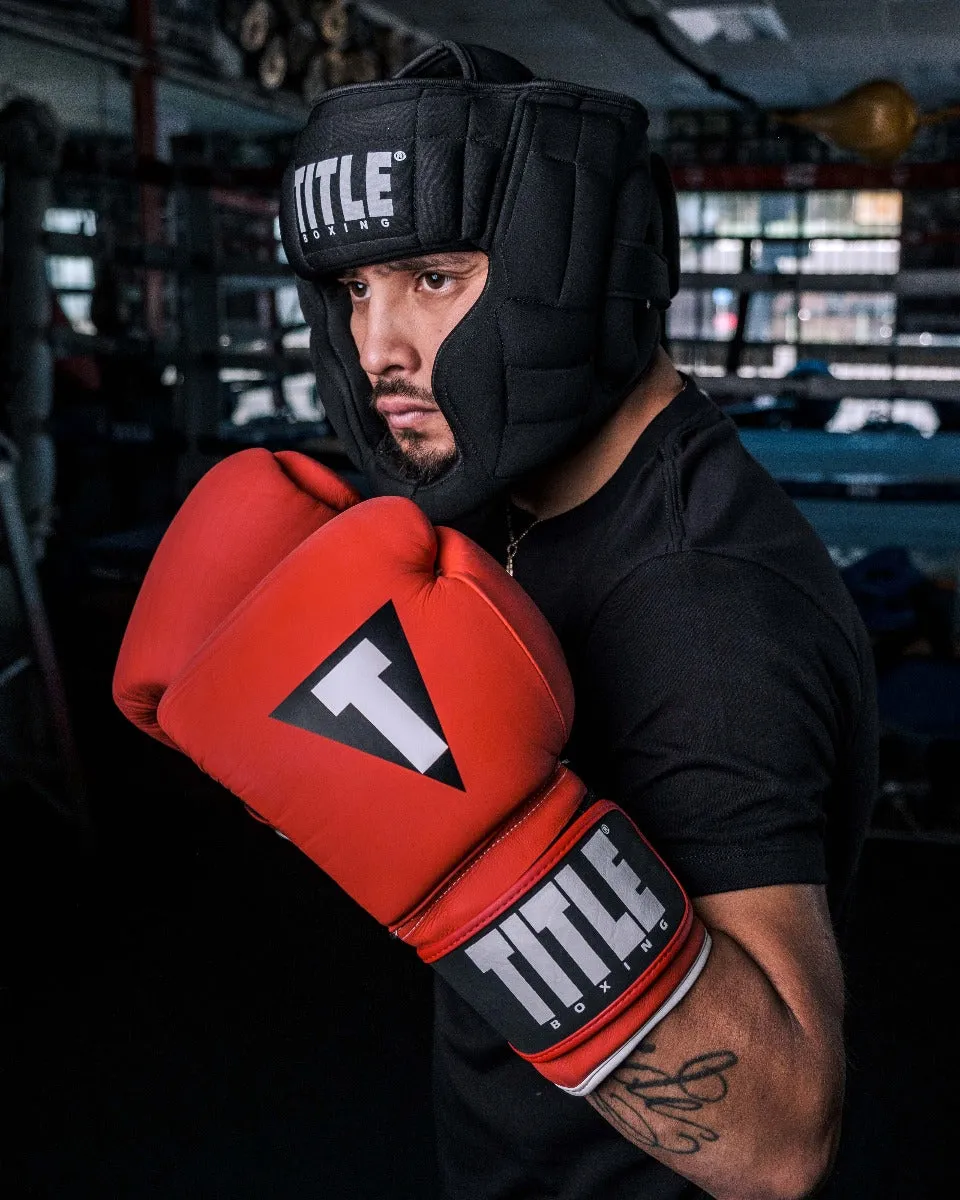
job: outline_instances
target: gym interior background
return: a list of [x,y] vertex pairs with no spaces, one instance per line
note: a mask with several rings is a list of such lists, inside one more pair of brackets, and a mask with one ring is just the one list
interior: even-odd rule
[[645,103],[679,191],[684,283],[669,315],[667,343],[677,364],[695,373],[740,426],[744,443],[797,500],[839,564],[873,637],[881,690],[881,782],[847,949],[850,1066],[845,1139],[829,1195],[851,1200],[956,1195],[953,947],[960,826],[960,4],[950,0],[525,0],[387,0],[378,6],[329,0],[0,0],[0,178],[3,190],[0,487],[0,866],[2,877],[3,1196],[74,1200],[418,1198],[435,1194],[428,1096],[429,975],[303,858],[192,766],[130,727],[112,707],[108,686],[123,626],[152,552],[186,490],[219,458],[248,445],[295,448],[350,473],[312,384],[301,313],[277,237],[277,185],[292,137],[323,88],[386,76],[439,36],[482,42],[516,55],[541,74],[627,92]]

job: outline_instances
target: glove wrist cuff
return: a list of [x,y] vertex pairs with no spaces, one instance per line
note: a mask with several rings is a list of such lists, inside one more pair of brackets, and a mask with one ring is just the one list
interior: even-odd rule
[[573,821],[511,888],[450,936],[420,947],[420,954],[548,1079],[577,1095],[587,1094],[684,995],[704,967],[709,948],[707,935],[682,887],[622,810],[601,800]]

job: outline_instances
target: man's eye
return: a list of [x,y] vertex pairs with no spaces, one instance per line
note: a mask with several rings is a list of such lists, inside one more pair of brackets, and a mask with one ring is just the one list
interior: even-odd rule
[[365,298],[367,285],[361,281],[356,279],[348,279],[339,281],[345,287],[352,298],[359,299]]
[[450,277],[440,272],[426,272],[421,277],[424,284],[429,290],[439,290],[449,281]]

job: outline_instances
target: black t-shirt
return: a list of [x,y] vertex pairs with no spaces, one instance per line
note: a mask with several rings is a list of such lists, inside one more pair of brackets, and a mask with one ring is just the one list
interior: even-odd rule
[[[624,806],[693,896],[774,884],[825,883],[835,923],[840,924],[876,790],[876,709],[871,648],[859,615],[823,544],[780,487],[742,447],[733,423],[691,382],[645,430],[613,477],[583,505],[531,527],[516,549],[515,574],[559,635],[574,680],[577,712],[567,754],[571,766],[595,792]],[[435,1011],[435,1102],[441,1170],[446,1200],[688,1200],[704,1193],[627,1142],[587,1104],[548,1083],[438,978]],[[507,540],[506,510],[502,501],[460,525],[503,563]]]

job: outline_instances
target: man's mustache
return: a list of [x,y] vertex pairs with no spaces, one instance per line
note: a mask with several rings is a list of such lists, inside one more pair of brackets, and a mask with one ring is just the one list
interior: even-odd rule
[[436,404],[432,392],[428,389],[418,387],[401,378],[379,380],[372,386],[371,401],[374,406],[379,398],[391,396],[399,396],[432,406]]

